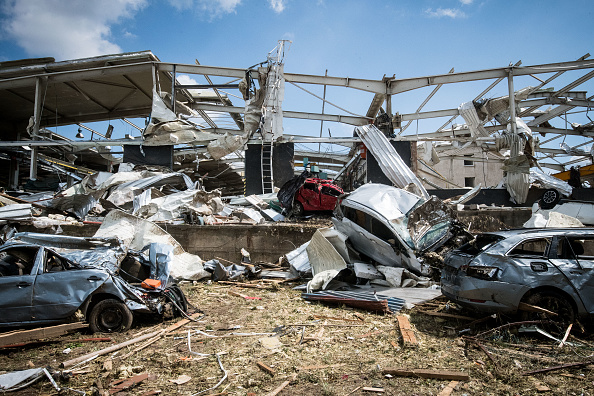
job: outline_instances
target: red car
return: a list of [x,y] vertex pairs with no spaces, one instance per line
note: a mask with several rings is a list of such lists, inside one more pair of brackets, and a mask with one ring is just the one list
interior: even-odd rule
[[330,180],[315,178],[307,178],[304,183],[295,194],[293,205],[293,214],[300,217],[304,212],[325,211],[332,211],[335,209],[339,196],[345,192]]

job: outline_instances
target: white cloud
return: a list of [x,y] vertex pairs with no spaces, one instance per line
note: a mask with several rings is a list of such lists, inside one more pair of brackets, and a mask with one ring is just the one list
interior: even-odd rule
[[13,40],[31,56],[51,56],[58,60],[71,59],[123,52],[121,48],[113,42],[111,35],[111,25],[118,23],[124,18],[130,18],[139,10],[147,5],[147,0],[106,0],[96,1],[74,0],[70,1],[58,0],[31,0],[23,1],[13,0],[5,3],[3,8],[4,18],[2,22],[3,37]]
[[270,5],[273,10],[277,13],[279,14],[283,12],[285,8],[285,0],[269,0]]
[[464,5],[469,5],[473,3],[475,1],[473,0],[460,0],[460,4],[461,3]]
[[238,5],[240,5],[242,0],[168,0],[169,4],[171,5],[179,11],[190,10],[194,10],[195,12],[207,14],[209,17],[213,18],[221,16],[221,15],[235,12]]
[[458,18],[465,18],[466,14],[460,10],[458,9],[446,8],[448,9],[439,8],[434,11],[430,8],[429,8],[425,10],[425,12],[428,16],[437,18],[448,17],[453,19]]

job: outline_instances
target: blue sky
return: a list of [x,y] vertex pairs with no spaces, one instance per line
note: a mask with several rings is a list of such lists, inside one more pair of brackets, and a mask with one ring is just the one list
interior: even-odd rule
[[[386,75],[404,78],[445,73],[453,67],[458,72],[507,66],[520,60],[526,65],[574,60],[593,50],[594,1],[588,0],[416,0],[401,1],[393,0],[162,0],[0,0],[0,61],[49,56],[61,60],[116,53],[150,50],[163,61],[193,64],[196,58],[204,65],[244,68],[263,61],[280,39],[292,40],[285,58],[285,72],[296,73],[340,76],[379,79]],[[472,83],[442,88],[423,110],[453,108],[479,94],[489,83]],[[373,95],[329,87],[326,99],[358,114],[365,114]],[[320,101],[288,85],[283,108],[288,110],[322,112]],[[432,87],[393,97],[393,112],[413,113]],[[285,120],[285,133],[317,135],[320,130],[320,122]],[[352,135],[352,127],[324,122],[325,135],[330,127],[333,136]],[[406,133],[427,132],[446,121],[442,119],[409,127]],[[556,89],[585,73],[580,71],[555,81]],[[516,88],[538,84],[536,80],[527,77],[516,81]],[[488,95],[492,97],[506,94],[507,84],[503,82]],[[591,80],[578,88],[594,95],[594,84]],[[340,114],[339,110],[326,105],[326,113]],[[322,88],[309,86],[310,90],[321,96]],[[583,142],[583,138],[571,138],[571,145]],[[578,115],[583,123],[589,122],[584,115]]]

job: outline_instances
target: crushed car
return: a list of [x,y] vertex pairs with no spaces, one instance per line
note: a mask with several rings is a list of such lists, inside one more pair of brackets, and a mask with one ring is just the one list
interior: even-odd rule
[[578,317],[594,313],[594,228],[548,228],[546,229],[518,229],[479,234],[474,240],[449,253],[445,260],[441,281],[442,293],[452,301],[468,308],[486,313],[517,313],[522,303],[541,308],[556,313],[558,319],[564,322],[571,322]]
[[434,251],[462,232],[457,222],[452,208],[434,196],[426,199],[403,189],[385,185],[368,183],[360,187],[342,199],[336,208],[332,219],[335,229],[347,236],[354,249],[361,254],[381,265],[406,268],[418,275],[426,276],[432,274],[431,266],[423,260],[423,254]]
[[[158,243],[147,246],[148,258],[146,252],[130,252],[118,238],[78,237],[32,233],[25,232],[16,234],[0,247],[0,327],[8,327],[52,324],[76,321],[84,318],[93,332],[119,332],[129,330],[136,314],[146,314],[167,319],[187,311],[187,301],[181,289],[169,279],[168,265],[171,247]],[[144,269],[133,268],[141,262]]]
[[297,176],[285,183],[278,192],[278,198],[286,213],[290,213],[294,216],[301,217],[307,212],[326,212],[331,213],[335,208],[340,196],[344,194],[343,190],[331,180],[311,177],[308,171],[304,171],[301,175]]

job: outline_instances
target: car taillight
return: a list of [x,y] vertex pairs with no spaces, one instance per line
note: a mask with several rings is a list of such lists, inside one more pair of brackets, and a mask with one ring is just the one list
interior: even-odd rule
[[500,268],[495,267],[483,266],[468,266],[465,272],[469,276],[474,277],[479,279],[490,280],[495,280],[497,277]]

